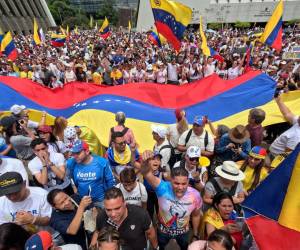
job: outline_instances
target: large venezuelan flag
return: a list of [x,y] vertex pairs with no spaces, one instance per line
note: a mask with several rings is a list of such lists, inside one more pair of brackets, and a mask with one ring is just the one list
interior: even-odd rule
[[181,46],[181,41],[183,37],[184,32],[186,28],[190,23],[192,15],[192,10],[188,7],[180,3],[175,2],[167,0],[150,0],[151,5],[154,17],[156,27],[158,32],[164,36],[173,46],[175,50],[179,50]]
[[285,250],[287,249],[296,250],[300,249],[300,214],[299,210],[300,206],[300,191],[299,187],[300,177],[300,143],[296,148],[254,191],[247,198],[242,205],[248,218],[246,221],[255,240],[260,250]]
[[[0,110],[8,110],[14,104],[23,104],[33,110],[46,111],[53,116],[65,116],[70,123],[89,127],[95,132],[103,145],[107,145],[109,130],[115,123],[114,114],[118,111],[124,111],[127,117],[126,126],[133,128],[134,133],[140,145],[140,150],[152,149],[154,144],[151,132],[151,123],[161,124],[166,126],[176,122],[174,112],[175,108],[185,108],[187,115],[187,119],[191,124],[195,115],[208,115],[209,119],[215,122],[215,125],[222,124],[232,127],[238,124],[247,124],[249,109],[260,106],[268,113],[264,125],[284,121],[276,104],[273,100],[276,82],[266,75],[258,71],[252,71],[231,81],[221,79],[216,75],[212,75],[197,82],[180,86],[151,84],[149,83],[129,84],[111,87],[107,87],[90,84],[85,84],[77,82],[67,85],[62,89],[51,90],[25,79],[10,77],[0,77]],[[299,91],[290,92],[284,101],[293,112],[300,112]],[[30,112],[31,119],[40,119],[40,112]],[[49,117],[48,123],[54,122]]]
[[107,39],[110,35],[111,33],[109,27],[109,22],[107,18],[105,16],[105,19],[99,31],[100,33],[100,37],[104,39]]
[[35,45],[39,45],[41,44],[41,40],[40,36],[37,22],[35,18],[34,17],[33,28],[33,42]]
[[13,61],[17,59],[18,55],[17,49],[16,49],[12,35],[10,31],[3,37],[3,38],[1,42],[1,50],[7,57],[9,59]]
[[52,33],[51,36],[51,42],[52,46],[56,47],[60,47],[64,46],[64,45],[66,41],[66,35],[64,34],[60,34]]
[[280,0],[280,1],[274,11],[268,22],[262,35],[260,39],[261,42],[265,43],[278,51],[280,51],[282,47],[282,28],[283,6],[283,0]]

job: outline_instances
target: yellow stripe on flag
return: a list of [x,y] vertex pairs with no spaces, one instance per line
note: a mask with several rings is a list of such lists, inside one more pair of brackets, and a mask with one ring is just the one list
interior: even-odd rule
[[281,17],[282,19],[283,13],[283,2],[284,1],[280,0],[268,22],[260,39],[260,40],[263,44],[268,38],[280,20]]
[[181,23],[185,26],[189,25],[191,20],[192,15],[192,11],[189,7],[182,4],[181,3],[167,0],[150,0],[151,6],[152,8],[156,9],[160,9],[167,12],[171,14],[175,17],[176,21]]
[[279,223],[280,224],[291,229],[293,229],[299,232],[300,232],[300,198],[300,191],[299,187],[300,177],[300,154],[299,154],[296,161],[292,174],[286,194],[281,211],[278,221]]

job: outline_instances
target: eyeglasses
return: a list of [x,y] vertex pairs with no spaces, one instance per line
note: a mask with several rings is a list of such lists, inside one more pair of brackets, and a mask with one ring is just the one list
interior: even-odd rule
[[193,162],[194,161],[199,161],[199,157],[193,157],[191,158],[190,156],[189,160]]

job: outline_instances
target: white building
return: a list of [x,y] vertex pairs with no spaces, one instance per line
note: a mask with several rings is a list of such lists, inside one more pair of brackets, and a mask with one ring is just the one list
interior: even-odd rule
[[[204,23],[234,23],[238,21],[243,22],[267,22],[279,0],[176,0],[190,7],[193,11],[192,24],[198,24],[201,16],[203,16]],[[137,31],[148,30],[154,25],[154,20],[149,0],[140,0],[140,4],[138,12]],[[286,21],[296,19],[300,19],[300,0],[286,0],[284,3],[284,10],[283,21]]]

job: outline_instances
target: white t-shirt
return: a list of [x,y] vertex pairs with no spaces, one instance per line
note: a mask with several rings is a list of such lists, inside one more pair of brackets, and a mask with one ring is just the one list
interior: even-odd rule
[[154,149],[155,152],[159,152],[159,150],[161,155],[162,155],[161,164],[162,167],[166,167],[166,169],[169,173],[170,171],[170,167],[168,163],[170,159],[171,155],[171,148],[165,148],[160,151],[160,150],[163,146],[168,145],[170,144],[166,138],[165,141],[160,145],[155,144]]
[[135,188],[130,192],[127,191],[121,183],[117,184],[116,187],[121,189],[122,192],[126,203],[136,205],[141,207],[142,206],[142,202],[145,203],[147,202],[148,196],[145,186],[142,183],[138,182]]
[[239,75],[239,71],[240,71],[239,67],[232,68],[232,67],[228,69],[228,80],[237,78]]
[[[207,173],[207,168],[205,167],[199,167],[199,170],[202,170],[198,172],[200,173],[199,177],[200,179],[202,184],[204,185],[205,183],[203,181],[203,175],[206,171]],[[195,168],[191,170],[189,170],[186,166],[186,162],[185,164],[185,168],[188,172],[189,176],[188,177],[189,179],[193,179],[192,172],[193,174],[196,170],[196,168]],[[179,161],[175,163],[173,168],[180,167],[180,165],[181,161]]]
[[167,70],[165,69],[161,70],[160,69],[157,73],[157,83],[164,83],[166,82]]
[[23,210],[29,212],[35,216],[47,217],[51,218],[52,209],[47,200],[47,191],[41,188],[37,187],[28,187],[30,193],[28,197],[24,201],[18,202],[12,202],[5,196],[0,197],[0,224],[10,222],[14,222],[16,217],[17,212]]
[[298,121],[298,116],[295,116],[293,119],[293,126],[289,129],[283,133],[278,137],[276,139],[271,145],[269,151],[274,155],[276,155],[284,153],[287,147],[288,149],[294,150],[298,143],[300,143],[300,127]]
[[[47,185],[44,185],[44,188],[49,191],[56,188],[61,189],[63,189],[70,185],[70,180],[66,175],[63,181],[57,178],[54,172],[53,173],[49,167],[48,170],[48,181]],[[33,158],[28,164],[28,167],[32,174],[33,175],[37,174],[42,172],[43,166],[43,164],[41,160],[37,157]],[[50,154],[49,160],[57,167],[63,167],[65,164],[65,159],[63,155],[59,153],[51,152],[49,152]]]
[[177,124],[170,124],[172,125],[168,126],[167,131],[169,132],[167,132],[170,137],[170,144],[174,147],[175,151],[175,154],[180,154],[181,152],[176,149],[176,148],[178,144],[179,138],[180,136],[177,129]]
[[2,158],[2,162],[0,166],[0,175],[1,175],[7,172],[16,172],[20,173],[24,181],[26,181],[26,186],[29,186],[28,175],[22,162],[23,161],[17,160],[19,159],[6,158]]
[[51,152],[62,153],[62,154],[66,152],[67,150],[66,146],[65,145],[62,141],[56,141],[56,143],[59,149],[59,152],[58,152],[56,147],[52,144],[54,143],[50,143],[48,142],[47,144],[48,148],[48,152]]
[[[209,132],[208,135],[208,143],[205,150],[205,134],[206,134],[205,130],[203,130],[203,133],[199,136],[198,136],[192,131],[191,135],[186,145],[187,148],[191,146],[196,146],[200,147],[202,151],[204,150],[211,152],[215,151],[214,150],[214,141],[213,137]],[[178,145],[185,145],[185,140],[189,131],[190,130],[187,130],[180,136],[179,140]]]
[[212,75],[215,71],[215,65],[213,64],[207,64],[205,68],[204,69],[204,77],[206,77]]
[[173,81],[178,81],[178,75],[177,71],[178,65],[176,64],[174,65],[170,63],[169,62],[167,66],[168,80]]

